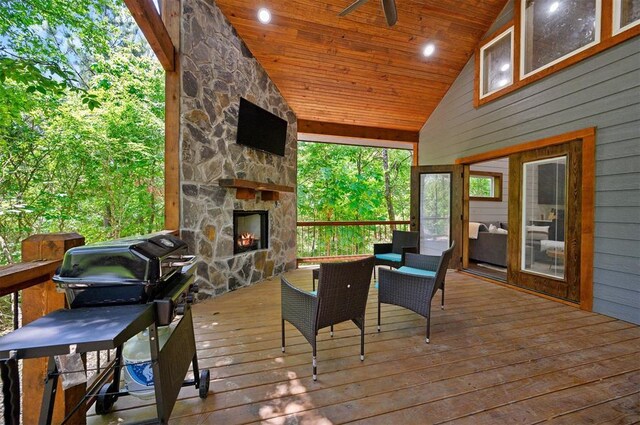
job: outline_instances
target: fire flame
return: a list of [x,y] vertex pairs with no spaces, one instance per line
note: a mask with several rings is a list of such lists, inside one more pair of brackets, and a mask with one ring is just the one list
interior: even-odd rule
[[251,245],[255,239],[255,235],[251,233],[247,232],[245,233],[241,233],[239,237],[238,238],[238,245],[246,247]]

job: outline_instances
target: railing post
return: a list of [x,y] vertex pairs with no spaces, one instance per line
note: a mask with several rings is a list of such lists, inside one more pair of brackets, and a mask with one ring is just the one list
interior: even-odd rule
[[[55,260],[62,259],[67,250],[76,246],[84,245],[84,237],[76,233],[57,233],[53,234],[45,234],[33,235],[22,242],[22,262],[38,260]],[[48,359],[31,359],[23,361],[22,400],[29,403],[23,409],[23,423],[28,424],[38,423],[45,377],[47,371]],[[65,295],[56,291],[54,283],[50,280],[45,283],[22,290],[22,322],[23,326],[51,312],[65,307]],[[61,384],[59,380],[53,419],[53,423],[60,423],[63,419],[83,397],[87,386],[79,385],[62,392]],[[67,423],[72,424],[86,424],[86,410],[82,407],[79,412]]]

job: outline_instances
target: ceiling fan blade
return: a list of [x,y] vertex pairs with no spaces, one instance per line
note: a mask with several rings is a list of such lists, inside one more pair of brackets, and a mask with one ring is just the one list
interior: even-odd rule
[[339,14],[339,16],[344,16],[361,6],[369,0],[356,0],[342,11]]
[[381,0],[382,6],[388,26],[391,27],[397,22],[397,11],[395,3],[395,0]]

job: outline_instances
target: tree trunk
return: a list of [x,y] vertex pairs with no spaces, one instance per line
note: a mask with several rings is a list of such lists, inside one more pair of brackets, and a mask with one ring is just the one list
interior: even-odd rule
[[[395,221],[395,215],[391,193],[390,171],[388,151],[386,148],[382,150],[382,160],[384,175],[384,195],[387,207],[388,215],[390,221]],[[390,226],[394,229],[395,229],[395,226]]]
[[14,263],[10,250],[9,250],[5,240],[1,235],[0,238],[0,250],[5,257],[9,265]]

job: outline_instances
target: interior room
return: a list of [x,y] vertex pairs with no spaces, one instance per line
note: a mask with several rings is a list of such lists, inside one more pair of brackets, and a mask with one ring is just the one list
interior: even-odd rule
[[509,158],[501,158],[495,160],[472,164],[469,168],[469,215],[468,268],[472,272],[506,281],[507,273],[507,250],[509,186]]

